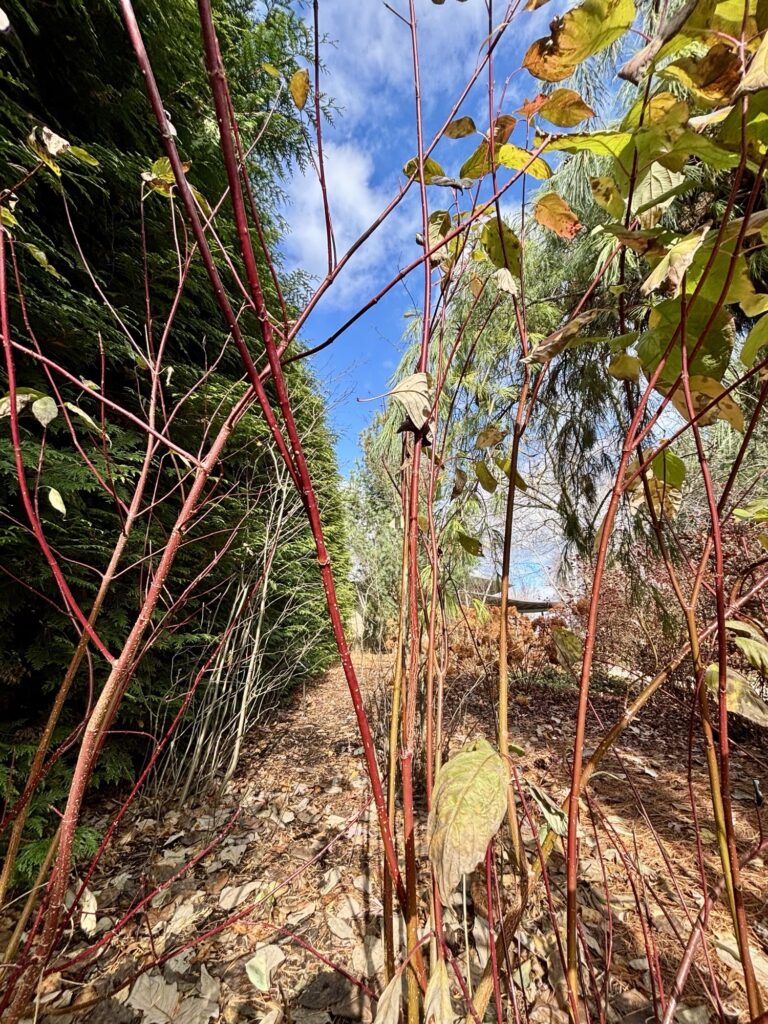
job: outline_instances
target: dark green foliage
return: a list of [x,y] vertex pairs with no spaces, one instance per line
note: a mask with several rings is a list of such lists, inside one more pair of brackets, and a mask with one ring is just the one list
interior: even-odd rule
[[[59,414],[44,432],[28,409],[22,416],[22,447],[28,485],[37,498],[42,524],[75,596],[87,614],[121,529],[124,515],[144,459],[147,438],[140,429],[110,410],[105,415],[106,444],[98,432],[102,414],[95,390],[144,419],[150,386],[146,363],[147,281],[155,352],[179,281],[175,235],[182,236],[182,218],[166,196],[142,190],[142,175],[161,154],[159,139],[117,5],[110,0],[11,1],[3,5],[16,32],[0,45],[0,188],[18,187],[13,243],[23,295],[11,286],[11,317],[16,340],[49,356],[86,385],[74,385],[21,355],[16,358],[17,384],[58,398]],[[264,542],[269,488],[278,486],[266,428],[257,410],[247,412],[233,433],[228,457],[205,492],[213,499],[187,533],[150,631],[150,649],[138,666],[116,728],[147,729],[157,706],[178,706],[203,649],[216,640],[227,617],[211,626],[210,611],[217,594]],[[0,644],[3,654],[0,676],[0,776],[7,806],[12,805],[77,638],[49,569],[30,533],[21,503],[6,418],[0,438]],[[252,10],[243,0],[221,0],[214,9],[244,144],[248,147],[272,114],[248,165],[269,245],[279,242],[281,224],[274,213],[282,173],[291,158],[302,159],[303,136],[294,108],[265,63],[289,78],[306,49],[305,30],[284,0],[269,0]],[[243,388],[242,375],[201,264],[193,260],[163,359],[163,409],[179,406],[167,433],[185,452],[199,453]],[[135,7],[182,155],[191,162],[189,180],[213,204],[226,190],[194,5],[172,0],[142,0]],[[137,613],[187,488],[183,460],[162,451],[152,462],[144,512],[128,544],[96,626],[110,653],[118,653]],[[303,595],[287,625],[271,633],[266,659],[284,662],[297,650],[294,682],[325,669],[334,653],[309,529],[293,529],[290,540],[277,548],[270,601],[277,617],[295,591]],[[348,575],[335,457],[317,384],[299,362],[287,375],[302,434],[308,436],[318,497],[328,525],[329,546],[340,581]],[[61,178],[45,167],[19,186],[38,159],[25,140],[35,125],[48,127],[98,160],[97,168],[66,153],[60,158]],[[62,807],[74,746],[50,773],[29,818],[30,841],[49,838],[50,806]],[[96,655],[82,665],[61,724],[61,739],[75,729],[107,675],[104,660]],[[136,735],[106,747],[94,782],[120,784],[147,754],[147,739]],[[225,248],[234,253],[234,233],[226,204],[216,221]],[[41,841],[22,853],[22,868],[33,873],[45,850]],[[304,279],[284,276],[287,301],[298,299]],[[258,355],[258,326],[246,316],[242,321],[245,335]],[[66,517],[49,503],[50,488],[60,492]],[[267,303],[277,312],[277,299],[265,268]],[[59,404],[68,401],[78,451]],[[226,346],[227,352],[202,384],[197,382]],[[349,592],[342,581],[341,605],[348,608]],[[307,636],[320,639],[305,651]]]

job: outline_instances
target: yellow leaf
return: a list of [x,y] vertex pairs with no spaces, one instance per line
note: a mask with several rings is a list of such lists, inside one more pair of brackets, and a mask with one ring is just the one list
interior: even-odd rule
[[566,201],[554,192],[550,192],[541,197],[537,202],[533,212],[536,221],[563,238],[572,239],[582,227],[576,215],[571,209]]
[[524,170],[528,174],[538,179],[547,179],[551,177],[552,171],[545,161],[539,157],[532,158],[532,154],[518,146],[508,143],[499,147],[497,158],[500,165],[515,170]]
[[472,871],[484,855],[503,818],[507,805],[508,771],[506,764],[485,739],[478,739],[470,743],[445,763],[441,769],[434,790],[427,830],[428,850],[442,903],[448,905],[463,875]]
[[590,184],[594,201],[603,209],[610,213],[613,218],[620,219],[624,216],[625,209],[624,201],[613,178],[609,176],[595,176],[590,179]]
[[713,107],[728,101],[738,86],[741,75],[741,64],[739,59],[726,43],[718,42],[701,58],[684,57],[666,66],[663,73],[663,77],[673,77],[687,87],[700,104]]
[[[726,395],[722,386],[717,380],[703,376],[692,376],[689,383],[694,413],[698,413],[714,400],[719,398],[716,405],[702,416],[697,419],[697,423],[702,426],[710,425],[719,419],[726,421],[736,430],[744,432],[744,419],[742,411],[730,394]],[[690,420],[684,391],[681,383],[671,395],[672,404],[686,420]],[[668,389],[659,388],[662,394],[666,394]]]
[[484,139],[467,159],[460,168],[459,177],[464,178],[478,179],[491,171],[491,159],[489,143]]
[[628,30],[636,16],[633,0],[586,0],[562,17],[555,17],[550,26],[551,35],[534,42],[526,53],[523,64],[534,76],[546,81],[559,81],[570,76],[577,65],[611,44]]
[[295,104],[299,111],[303,109],[307,101],[310,85],[309,74],[306,69],[301,69],[293,73],[289,85],[289,90]]
[[557,88],[545,98],[538,111],[541,116],[551,123],[559,127],[574,127],[586,119],[594,117],[595,113],[574,90],[563,88]]
[[608,373],[615,379],[637,383],[640,375],[641,364],[638,358],[627,353],[619,353],[611,362],[608,367]]
[[747,72],[736,91],[736,95],[758,91],[768,86],[768,38],[764,35]]
[[686,236],[673,245],[641,286],[642,294],[647,295],[652,291],[663,287],[674,296],[679,293],[684,274],[691,265],[697,252],[709,231],[709,224]]

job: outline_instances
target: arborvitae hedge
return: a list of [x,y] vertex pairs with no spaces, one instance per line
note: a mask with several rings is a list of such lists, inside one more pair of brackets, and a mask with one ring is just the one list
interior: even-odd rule
[[[145,367],[84,271],[67,220],[64,197],[83,250],[103,292],[141,348],[145,326],[144,269],[141,242],[141,174],[162,154],[145,92],[114,0],[3,0],[14,31],[0,42],[0,189],[13,186],[37,161],[26,140],[34,125],[45,125],[99,160],[97,168],[64,156],[61,179],[47,169],[19,190],[13,233],[30,324],[43,351],[79,378],[99,384],[111,398],[140,414],[148,391]],[[36,740],[77,639],[47,565],[29,531],[20,501],[7,420],[0,434],[0,784],[8,807],[23,784]],[[275,481],[266,432],[258,413],[248,413],[237,429],[217,487],[224,498],[184,545],[175,563],[170,589],[177,596],[215,554],[230,529],[250,510],[244,530],[144,658],[121,710],[118,729],[145,728],[160,703],[179,700],[170,683],[188,676],[224,622],[210,623],[212,594],[243,567],[263,540],[267,520],[257,497]],[[302,134],[282,80],[289,78],[307,46],[303,28],[284,0],[261,3],[253,16],[244,0],[220,0],[215,6],[224,55],[246,145],[262,127],[266,112],[277,104],[253,156],[250,171],[270,242],[278,244],[281,225],[274,212],[283,169],[301,152]],[[206,198],[219,199],[225,188],[201,50],[195,5],[184,0],[137,0],[136,9],[183,156],[191,162],[189,178]],[[75,449],[61,415],[49,425],[40,485],[61,492],[66,518],[41,497],[41,520],[76,596],[87,613],[121,525],[116,508]],[[298,612],[269,638],[267,657],[286,663],[296,650],[295,682],[327,667],[334,654],[310,533],[304,529],[278,549],[269,600],[275,616],[296,591],[304,595]],[[221,349],[226,333],[199,261],[192,268],[168,349],[167,402],[178,399]],[[318,385],[300,364],[293,364],[289,379],[328,523],[328,539],[346,602],[348,565],[333,446]],[[98,631],[111,650],[120,650],[154,565],[141,557],[162,548],[179,505],[173,497],[132,534],[121,568],[138,565],[116,578],[98,621]],[[89,457],[124,499],[129,497],[143,456],[144,436],[126,421],[109,414],[107,450],[84,418],[76,417],[79,440]],[[151,193],[143,206],[149,280],[158,336],[178,279],[167,197]],[[221,398],[243,388],[238,360],[228,355],[186,404],[173,429],[174,441],[195,452]],[[50,831],[50,805],[57,806],[66,791],[70,761],[66,756],[54,769],[34,803],[22,868],[33,873]],[[105,750],[95,782],[117,783],[131,776],[148,749],[146,739],[122,737]],[[102,658],[83,664],[56,739],[67,737],[106,675]],[[34,472],[38,459],[42,429],[32,416],[22,418],[25,463]],[[59,380],[62,396],[97,421],[101,412],[87,386],[76,388]],[[50,383],[32,361],[17,358],[17,384],[50,394]],[[171,487],[177,470],[167,456],[153,465],[148,497]],[[29,343],[14,287],[11,312],[15,334]],[[228,246],[234,239],[226,205],[216,227]],[[297,299],[306,282],[298,274],[285,280],[287,296]],[[299,658],[306,637],[320,633],[320,640]],[[256,325],[243,321],[252,339]]]

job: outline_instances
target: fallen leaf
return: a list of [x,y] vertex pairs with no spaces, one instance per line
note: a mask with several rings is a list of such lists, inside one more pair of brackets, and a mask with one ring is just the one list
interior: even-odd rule
[[272,972],[284,962],[285,954],[276,944],[261,946],[245,965],[247,976],[256,989],[263,992],[270,991]]

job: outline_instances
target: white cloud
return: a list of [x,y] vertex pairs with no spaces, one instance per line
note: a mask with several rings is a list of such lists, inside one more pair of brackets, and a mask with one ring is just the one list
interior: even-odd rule
[[[321,87],[340,109],[332,125],[326,125],[323,132],[327,182],[338,255],[378,217],[403,184],[402,165],[416,153],[414,89],[410,29],[379,0],[321,0],[320,11],[321,54],[326,70]],[[488,34],[487,9],[483,0],[448,0],[440,6],[429,0],[416,0],[425,141],[431,141],[475,68]],[[324,301],[324,306],[360,305],[418,253],[413,239],[421,223],[415,187],[344,270]],[[326,229],[317,174],[310,166],[305,175],[295,174],[289,185],[289,205],[285,213],[292,232],[284,245],[289,265],[301,267],[321,279],[327,270]],[[546,29],[547,21],[567,0],[552,0],[545,10],[518,14],[494,55],[497,98],[501,96],[507,74],[518,68],[525,46]],[[487,119],[486,85],[483,75],[461,110],[475,115],[480,127]],[[458,169],[471,140],[465,144],[441,141],[438,155],[449,173]],[[530,86],[530,95],[536,94],[536,83],[525,75],[513,77],[503,108],[510,110],[523,98],[517,90]],[[448,199],[434,190],[429,197],[433,207]],[[392,5],[407,15],[407,0],[392,0]]]
[[[360,128],[371,133],[378,131],[381,117],[393,113],[402,118],[402,101],[413,103],[413,75],[410,32],[407,26],[378,0],[323,0],[320,6],[321,33],[337,45],[323,47],[322,56],[328,70],[325,88],[343,110],[343,119],[348,129]],[[446,91],[456,93],[474,65],[479,46],[487,30],[485,4],[480,2],[458,3],[454,0],[440,7],[429,0],[417,0],[416,7],[423,95],[426,108],[444,102]],[[406,15],[409,4],[395,0],[391,5]]]
[[[326,179],[337,254],[341,257],[361,234],[378,216],[390,200],[394,190],[376,182],[376,166],[373,157],[354,142],[329,141],[324,146]],[[334,305],[342,305],[355,299],[360,300],[373,292],[375,284],[385,282],[404,249],[409,232],[408,214],[397,209],[360,249],[340,275],[329,294]],[[286,246],[289,261],[322,280],[327,270],[327,243],[325,218],[320,187],[317,176],[310,166],[305,175],[298,174],[292,179],[288,214],[291,230]]]

